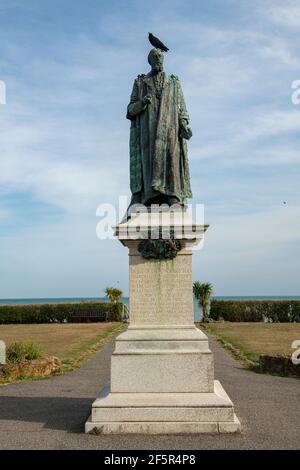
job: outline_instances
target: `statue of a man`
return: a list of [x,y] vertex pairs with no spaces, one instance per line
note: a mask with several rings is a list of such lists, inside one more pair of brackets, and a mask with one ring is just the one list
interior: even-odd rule
[[189,118],[186,108],[182,90],[178,77],[173,75],[167,76],[163,70],[163,52],[157,48],[153,48],[148,55],[148,61],[152,70],[146,75],[139,75],[134,83],[130,101],[127,110],[127,118],[131,120],[130,141],[130,185],[132,193],[131,205],[141,203],[146,205],[166,203],[171,206],[176,203],[184,205],[186,198],[192,198],[190,182],[186,140],[192,136],[192,131],[188,126]]

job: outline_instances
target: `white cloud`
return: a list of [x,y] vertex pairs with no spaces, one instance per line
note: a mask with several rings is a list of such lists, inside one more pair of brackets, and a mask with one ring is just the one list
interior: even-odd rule
[[289,66],[296,69],[300,66],[300,61],[298,57],[292,53],[291,49],[284,41],[280,40],[273,39],[270,43],[265,45],[260,49],[260,53],[263,58],[270,59],[274,59],[285,66]]
[[96,238],[96,225],[98,221],[94,215],[90,216],[68,216],[59,222],[47,223],[42,225],[30,226],[19,232],[17,224],[15,230],[7,236],[2,236],[0,246],[0,298],[26,298],[89,296],[100,297],[104,295],[104,288],[108,285],[117,285],[118,281],[121,288],[128,292],[128,253],[118,240],[109,240],[101,241]]
[[290,111],[276,110],[272,110],[268,112],[257,112],[253,118],[253,109],[252,112],[252,123],[249,121],[240,131],[237,136],[237,140],[239,143],[246,142],[263,137],[270,137],[293,132],[298,132],[300,125],[300,114],[297,110],[293,109]]
[[195,252],[193,260],[194,264],[194,278],[212,282],[217,295],[236,295],[236,291],[243,295],[280,295],[284,292],[288,295],[297,295],[299,288],[299,268],[297,260],[300,255],[300,206],[282,206],[268,211],[232,216],[226,214],[225,218],[219,216],[214,220],[207,220],[211,225],[207,233],[203,250]]
[[268,8],[268,15],[275,24],[282,26],[289,29],[295,30],[299,30],[300,26],[300,8],[298,0],[294,0],[290,1],[285,1],[284,4],[276,4]]
[[265,150],[263,149],[258,149],[254,151],[251,155],[246,155],[243,160],[245,164],[254,165],[258,167],[269,166],[273,167],[283,165],[281,166],[294,165],[300,165],[300,156],[299,149],[295,147],[274,145],[273,149],[271,146]]
[[[289,135],[298,135],[300,127],[300,115],[298,110],[285,111],[275,110],[258,110],[251,110],[251,114],[242,116],[239,120],[235,116],[231,122],[223,121],[224,129],[224,135],[222,139],[219,138],[212,142],[207,139],[203,144],[192,147],[192,160],[218,160],[216,164],[224,166],[229,165],[233,163],[241,165],[259,165],[261,166],[284,165],[300,163],[300,157],[298,149],[295,145],[280,143],[280,139],[282,139]],[[216,129],[212,129],[211,134],[216,134],[220,127]],[[276,137],[276,142],[271,141]]]

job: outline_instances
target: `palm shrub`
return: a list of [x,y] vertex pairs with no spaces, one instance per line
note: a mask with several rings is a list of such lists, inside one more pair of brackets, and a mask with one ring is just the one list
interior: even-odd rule
[[196,281],[193,285],[193,292],[195,296],[198,301],[199,305],[202,309],[203,316],[202,321],[204,322],[208,322],[209,314],[209,307],[210,299],[213,293],[213,289],[212,284],[208,283],[202,283],[198,281]]
[[15,342],[10,345],[7,349],[7,358],[8,362],[16,363],[21,362],[27,360],[33,360],[41,358],[43,354],[42,347],[38,344],[30,342],[27,343],[23,342]]
[[123,294],[122,290],[112,287],[108,287],[105,289],[105,293],[106,297],[110,300],[110,302],[115,304],[118,303]]

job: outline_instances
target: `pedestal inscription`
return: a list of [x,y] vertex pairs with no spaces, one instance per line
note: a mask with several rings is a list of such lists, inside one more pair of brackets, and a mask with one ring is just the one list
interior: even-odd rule
[[193,325],[193,303],[192,280],[192,261],[191,252],[179,254],[172,260],[159,261],[153,260],[146,260],[139,255],[130,255],[130,324],[136,326],[141,325],[145,326],[150,325],[168,325],[169,327],[173,325]]

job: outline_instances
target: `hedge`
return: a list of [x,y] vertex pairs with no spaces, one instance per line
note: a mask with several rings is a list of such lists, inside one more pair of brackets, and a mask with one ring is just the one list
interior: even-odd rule
[[290,357],[278,356],[261,355],[259,359],[259,371],[264,372],[273,373],[285,375],[292,375],[300,377],[300,364],[294,365]]
[[23,324],[46,323],[86,322],[107,321],[122,321],[122,304],[118,303],[117,304],[94,302],[83,302],[74,304],[42,304],[20,305],[4,305],[0,306],[0,324]]
[[236,322],[259,322],[263,321],[270,322],[300,322],[300,300],[263,300],[259,301],[253,300],[246,301],[216,300],[212,300],[210,308],[210,317],[214,320],[222,320]]

